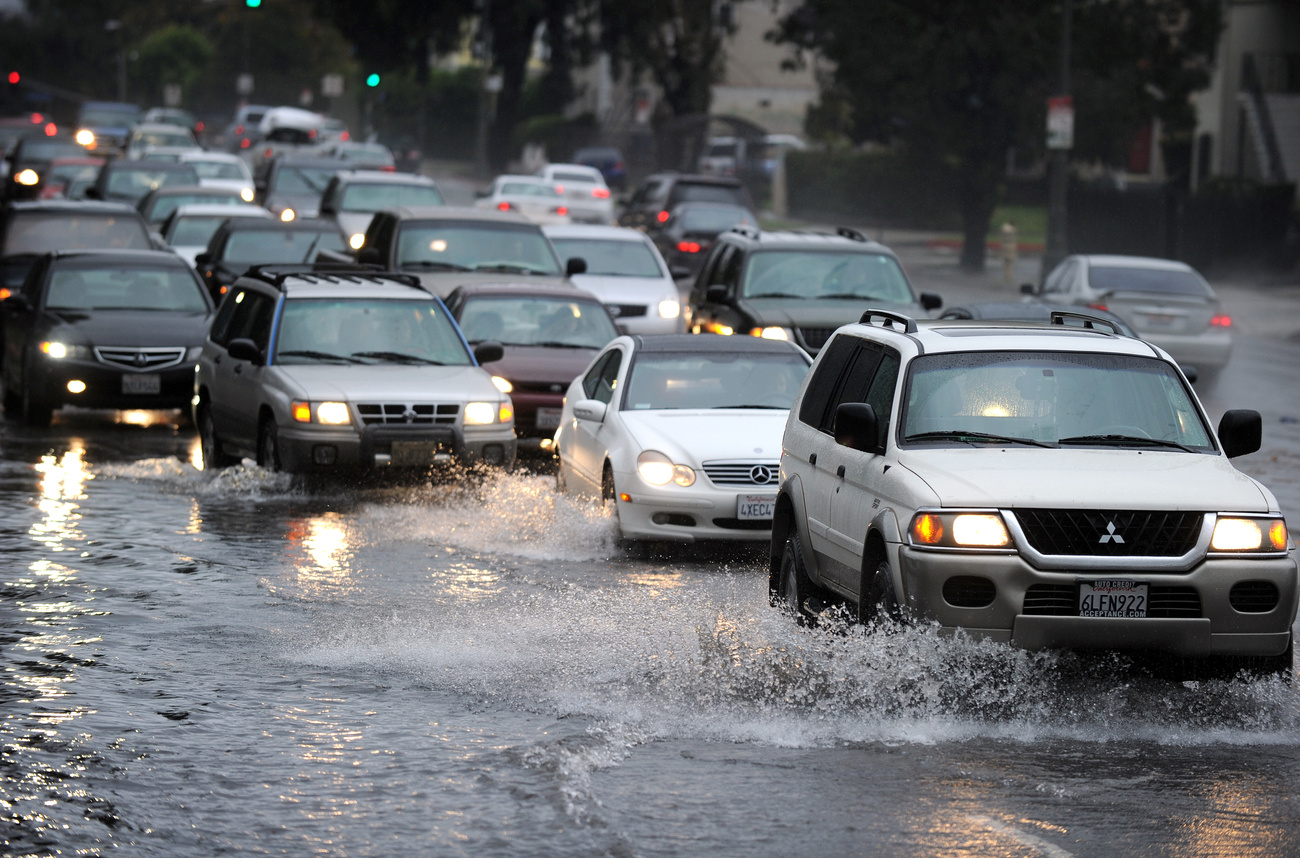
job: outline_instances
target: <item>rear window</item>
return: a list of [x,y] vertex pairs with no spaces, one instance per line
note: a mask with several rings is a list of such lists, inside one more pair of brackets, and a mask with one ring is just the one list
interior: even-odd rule
[[196,204],[235,205],[246,205],[238,194],[232,191],[229,196],[207,193],[181,193],[155,197],[151,207],[143,212],[149,221],[156,224],[163,221],[182,205]]
[[312,262],[321,250],[340,251],[344,250],[342,238],[337,232],[270,230],[247,230],[231,233],[224,250],[224,262],[234,265],[278,264]]
[[597,184],[603,184],[603,179],[599,174],[595,174],[576,172],[570,172],[556,171],[551,174],[551,177],[554,181],[563,182]]
[[460,320],[460,327],[471,343],[492,340],[508,345],[527,346],[542,345],[598,349],[619,335],[605,308],[596,301],[544,296],[494,296],[472,298],[466,301]]
[[42,254],[56,250],[75,249],[151,249],[151,244],[145,227],[136,214],[71,213],[14,214],[9,222],[3,254]]
[[226,216],[187,216],[179,219],[175,224],[168,241],[170,246],[206,246],[219,227],[226,220]]
[[190,168],[182,169],[153,169],[141,161],[142,168],[114,169],[110,171],[107,183],[107,191],[109,195],[139,199],[156,188],[189,185],[196,185],[198,180],[197,174]]
[[1211,292],[1208,286],[1198,274],[1187,271],[1125,267],[1095,266],[1089,268],[1089,284],[1093,289],[1103,292],[1139,292],[1203,296],[1209,296]]
[[19,160],[23,163],[46,161],[61,157],[78,157],[86,155],[86,149],[73,141],[57,140],[40,140],[33,138],[27,138],[22,143]]
[[310,167],[284,166],[275,173],[269,190],[273,192],[312,194],[318,196],[322,195],[330,180],[341,167]]
[[343,193],[341,209],[348,212],[374,213],[388,207],[442,205],[444,200],[436,187],[403,183],[389,184],[356,184],[348,186]]
[[742,205],[748,204],[743,191],[740,187],[731,187],[719,185],[678,183],[671,194],[673,202],[708,202],[731,203]]
[[719,233],[738,225],[755,223],[747,210],[739,207],[686,208],[681,214],[681,226],[683,230],[713,233]]

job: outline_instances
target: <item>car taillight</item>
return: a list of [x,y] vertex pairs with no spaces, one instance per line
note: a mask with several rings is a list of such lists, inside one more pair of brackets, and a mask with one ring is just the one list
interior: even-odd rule
[[264,157],[270,159],[273,155],[273,149],[269,147],[264,151]]
[[1213,326],[1227,328],[1231,326],[1232,322],[1231,316],[1227,314],[1219,314],[1212,317],[1210,324]]
[[677,245],[677,249],[681,252],[688,253],[698,253],[701,248],[698,242],[694,242],[682,241]]
[[560,184],[556,184],[554,187],[557,194],[563,195],[565,191],[564,190],[564,186]]
[[555,213],[559,215],[563,216],[568,214],[568,208],[564,206],[560,206],[555,209]]
[[47,123],[44,127],[44,133],[48,136],[52,137],[57,135],[58,131],[57,126],[53,122]]
[[236,126],[235,130],[236,136],[243,135],[244,131],[244,126],[241,124]]
[[658,212],[657,218],[658,222],[663,223],[667,221],[670,217],[670,213],[667,210]]
[[511,204],[507,201],[503,201],[497,204],[497,209],[501,211],[507,211],[511,208]]
[[202,121],[197,121],[194,127],[196,134],[200,134],[204,131],[205,127],[205,123]]
[[240,145],[241,149],[246,149],[250,147],[251,141],[247,138],[242,138]]
[[1089,308],[1102,311],[1107,311],[1108,309],[1107,305],[1100,303],[1092,303],[1087,305]]
[[350,139],[350,135],[348,131],[343,131],[339,136],[340,141],[346,142]]
[[11,291],[7,288],[0,287],[0,301],[2,301],[10,297],[11,297]]
[[386,165],[379,168],[384,172],[396,172],[396,169],[395,165]]
[[607,188],[598,187],[592,189],[591,193],[593,197],[600,199],[606,199],[611,195]]

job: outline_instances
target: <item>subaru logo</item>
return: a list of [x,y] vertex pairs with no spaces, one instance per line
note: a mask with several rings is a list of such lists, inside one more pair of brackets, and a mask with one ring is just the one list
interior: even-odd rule
[[404,411],[402,415],[404,422],[411,423],[415,420],[417,415],[415,411],[409,408]]
[[766,484],[772,482],[774,477],[772,469],[766,465],[757,465],[751,468],[750,474],[751,480],[756,484]]
[[1105,544],[1113,541],[1115,544],[1124,544],[1125,542],[1122,536],[1116,533],[1116,527],[1113,521],[1107,523],[1107,532],[1102,535],[1099,540],[1099,544]]

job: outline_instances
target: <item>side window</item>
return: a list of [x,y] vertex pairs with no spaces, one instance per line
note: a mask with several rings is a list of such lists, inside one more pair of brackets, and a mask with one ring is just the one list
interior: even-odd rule
[[801,422],[820,429],[830,399],[837,388],[846,367],[858,348],[860,340],[851,336],[836,336],[823,348],[819,361],[805,389],[800,406],[799,417]]
[[889,425],[897,382],[900,363],[899,356],[887,350],[882,355],[864,401],[871,405],[877,416],[879,428],[878,445],[886,446],[889,431]]
[[[271,324],[275,303],[272,297],[251,290],[243,292],[244,300],[238,303],[225,333],[225,341],[219,341],[223,346],[234,339],[243,338],[251,339],[260,349],[265,350],[269,342]],[[232,299],[228,296],[227,303]]]
[[866,402],[868,393],[880,362],[883,350],[878,345],[865,341],[859,341],[858,348],[849,360],[846,370],[843,374],[839,385],[829,399],[827,408],[818,427],[823,432],[833,435],[835,411],[841,403],[852,402]]
[[744,252],[739,248],[733,248],[733,252],[720,264],[717,276],[715,277],[714,282],[727,286],[730,293],[737,294],[741,271],[745,257]]
[[723,242],[715,245],[701,268],[700,273],[697,279],[692,298],[693,302],[698,305],[704,303],[704,293],[708,285],[714,282],[714,274],[724,254],[731,250],[731,245]]
[[618,349],[612,349],[585,376],[582,383],[583,390],[587,397],[608,404],[612,401],[614,384],[622,358],[622,351]]
[[225,346],[232,338],[230,334],[232,320],[242,303],[239,299],[239,295],[248,295],[246,291],[242,290],[238,292],[231,291],[222,302],[212,323],[209,333],[209,338],[218,345]]

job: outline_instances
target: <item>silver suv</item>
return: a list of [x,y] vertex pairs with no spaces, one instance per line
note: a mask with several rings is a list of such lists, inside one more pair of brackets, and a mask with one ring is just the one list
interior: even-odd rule
[[240,456],[255,457],[260,466],[297,473],[345,474],[387,467],[424,468],[457,461],[509,466],[516,456],[512,400],[498,389],[477,362],[501,359],[502,346],[485,342],[472,352],[447,308],[412,276],[366,271],[317,271],[305,266],[259,266],[235,282],[214,318],[197,365],[193,406],[207,468],[231,464]]
[[1054,312],[1050,323],[924,320],[872,309],[829,339],[796,397],[784,434],[770,561],[772,603],[790,605],[807,618],[834,596],[844,600],[865,623],[885,614],[928,622],[1028,648],[1087,648],[1157,650],[1216,662],[1289,673],[1298,594],[1296,552],[1277,500],[1265,486],[1234,469],[1228,459],[1258,450],[1262,424],[1257,411],[1228,411],[1215,432],[1185,377],[1165,351],[1120,333],[1106,321]]

